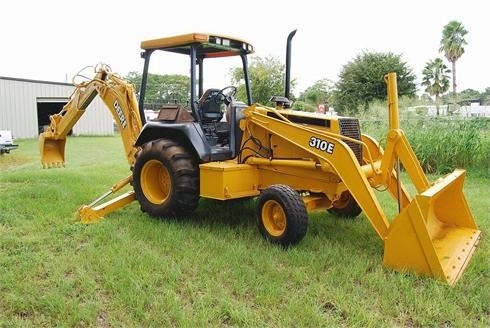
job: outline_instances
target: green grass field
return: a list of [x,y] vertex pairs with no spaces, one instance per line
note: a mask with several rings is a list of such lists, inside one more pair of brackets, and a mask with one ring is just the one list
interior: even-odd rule
[[[141,212],[136,202],[109,215],[98,223],[87,225],[79,223],[77,208],[92,201],[130,173],[118,136],[112,137],[72,137],[67,140],[65,169],[41,169],[37,140],[19,140],[19,148],[0,158],[0,327],[231,327],[490,327],[490,216],[489,180],[481,175],[468,173],[465,185],[465,193],[483,237],[469,265],[456,286],[452,287],[433,279],[395,272],[382,265],[383,244],[362,214],[357,220],[338,219],[324,212],[310,214],[309,230],[304,240],[295,247],[285,250],[265,242],[256,228],[254,200],[228,204],[201,199],[199,208],[191,218],[156,220]],[[390,216],[397,210],[386,202],[385,194],[379,195]]]

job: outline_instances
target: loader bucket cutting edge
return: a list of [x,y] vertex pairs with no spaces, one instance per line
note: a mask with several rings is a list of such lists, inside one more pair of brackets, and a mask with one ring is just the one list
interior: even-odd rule
[[478,243],[481,232],[477,228],[463,193],[463,185],[465,174],[465,170],[456,170],[414,198],[395,219],[391,224],[385,242],[384,261],[385,265],[399,271],[412,271],[424,275],[432,276],[453,286],[458,280],[469,262]]
[[41,158],[41,162],[44,167],[63,166],[65,162],[65,155],[64,157],[66,139],[59,139],[57,140],[47,137],[42,133],[39,137],[39,143]]

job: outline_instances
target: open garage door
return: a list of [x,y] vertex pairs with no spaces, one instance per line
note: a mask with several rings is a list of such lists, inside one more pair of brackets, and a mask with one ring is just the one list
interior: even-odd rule
[[[69,98],[37,98],[37,114],[38,130],[38,134],[44,131],[45,128],[49,126],[50,122],[49,116],[60,112],[64,106],[69,102]],[[68,134],[71,135],[72,131]]]

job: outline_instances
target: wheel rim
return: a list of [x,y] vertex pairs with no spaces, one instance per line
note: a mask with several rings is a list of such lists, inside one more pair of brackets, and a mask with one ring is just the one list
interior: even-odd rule
[[141,187],[144,194],[147,199],[151,202],[155,204],[160,204],[166,201],[171,193],[171,181],[169,172],[165,166],[161,162],[157,160],[151,160],[146,163],[142,169],[141,174]]
[[281,205],[277,202],[273,200],[269,200],[265,202],[262,208],[262,221],[265,228],[270,235],[276,237],[281,236],[285,232],[286,228],[286,215]]

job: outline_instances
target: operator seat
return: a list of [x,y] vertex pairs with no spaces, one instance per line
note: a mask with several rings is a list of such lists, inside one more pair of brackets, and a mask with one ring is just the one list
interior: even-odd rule
[[199,101],[200,113],[202,123],[209,123],[216,122],[220,121],[223,117],[223,112],[222,108],[223,102],[217,101],[216,96],[220,90],[218,89],[208,89],[202,96]]

